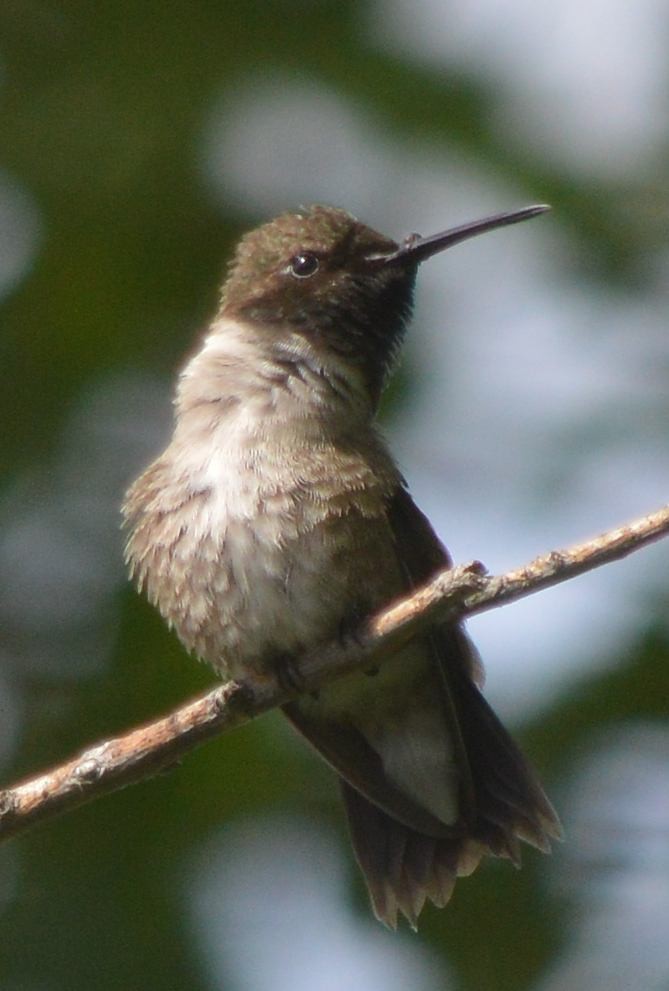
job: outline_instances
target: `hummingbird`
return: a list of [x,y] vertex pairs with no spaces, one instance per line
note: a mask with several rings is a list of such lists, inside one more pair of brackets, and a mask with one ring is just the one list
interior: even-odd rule
[[[537,216],[549,208],[539,205],[484,218],[425,238],[413,233],[399,243],[368,227],[343,209],[317,205],[284,214],[243,236],[233,256],[216,315],[202,344],[180,374],[176,388],[174,430],[168,447],[128,489],[122,511],[128,532],[126,556],[132,576],[186,647],[225,679],[290,678],[299,654],[335,639],[352,624],[428,580],[438,570],[451,565],[450,555],[415,502],[375,422],[379,401],[409,322],[418,267],[432,256],[475,235]],[[283,713],[338,774],[354,850],[378,920],[395,929],[400,914],[414,927],[426,901],[445,906],[458,876],[471,874],[486,853],[520,864],[520,840],[546,852],[561,835],[559,820],[532,768],[482,695],[483,667],[461,624],[441,622],[375,669],[353,673],[284,704]]]

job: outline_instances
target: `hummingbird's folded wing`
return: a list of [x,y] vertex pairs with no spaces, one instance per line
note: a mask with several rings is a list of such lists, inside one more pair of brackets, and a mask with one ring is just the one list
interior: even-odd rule
[[381,759],[362,734],[353,725],[343,722],[330,722],[324,719],[311,717],[296,701],[283,705],[283,711],[293,725],[345,781],[390,816],[412,829],[431,837],[449,837],[461,831],[446,825],[403,793],[389,780],[384,771]]
[[[460,624],[440,624],[419,638],[423,649],[427,650],[434,678],[434,697],[443,716],[443,739],[432,742],[454,758],[458,771],[458,820],[449,826],[426,809],[436,802],[419,803],[389,781],[382,758],[353,724],[320,719],[298,700],[283,708],[290,720],[340,775],[352,841],[378,917],[394,928],[399,910],[414,924],[426,898],[441,906],[448,900],[457,876],[471,873],[485,852],[520,862],[519,839],[547,851],[550,839],[562,836],[559,821],[533,770],[479,691],[484,674],[477,654]],[[387,521],[407,590],[426,582],[434,572],[450,565],[450,557],[405,488],[398,488],[387,508]],[[435,795],[453,788],[453,781],[436,774],[429,785]],[[407,708],[419,703],[407,694]]]
[[[433,652],[447,694],[455,708],[459,736],[463,742],[473,790],[474,827],[493,853],[516,859],[514,837],[518,837],[545,852],[550,849],[549,838],[562,839],[562,829],[555,811],[546,796],[535,772],[481,693],[485,674],[477,652],[460,624],[440,624],[429,634]],[[407,491],[402,488],[397,491],[388,510],[398,551],[411,587],[428,580],[435,571],[451,564],[450,556]]]
[[[408,590],[427,582],[436,572],[453,565],[448,551],[435,533],[428,519],[416,505],[406,488],[398,488],[388,506],[388,517],[397,551],[397,558],[405,576]],[[465,671],[478,687],[482,687],[486,677],[477,650],[459,625],[442,624],[436,629],[438,642],[434,644],[440,659],[457,665]]]

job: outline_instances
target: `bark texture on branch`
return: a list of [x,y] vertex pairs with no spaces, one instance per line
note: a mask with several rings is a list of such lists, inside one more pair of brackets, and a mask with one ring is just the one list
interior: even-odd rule
[[[669,533],[669,505],[655,512],[568,549],[548,553],[518,569],[499,576],[488,576],[479,561],[438,572],[427,584],[363,622],[353,635],[310,651],[296,661],[304,692],[358,668],[380,663],[418,633],[436,622],[459,619],[502,605],[574,577],[625,555]],[[15,786],[0,791],[0,840],[16,835],[32,825],[152,775],[175,762],[198,745],[288,701],[298,692],[288,692],[271,678],[220,685],[161,718],[93,746],[67,762]]]

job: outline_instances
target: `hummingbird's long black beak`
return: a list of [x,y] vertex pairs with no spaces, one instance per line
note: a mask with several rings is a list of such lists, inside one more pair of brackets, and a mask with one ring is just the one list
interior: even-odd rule
[[407,263],[418,264],[435,254],[470,238],[497,228],[521,222],[551,210],[548,205],[541,204],[526,207],[519,210],[501,213],[461,225],[431,236],[424,237],[414,234],[408,236],[397,251],[383,257],[383,264]]

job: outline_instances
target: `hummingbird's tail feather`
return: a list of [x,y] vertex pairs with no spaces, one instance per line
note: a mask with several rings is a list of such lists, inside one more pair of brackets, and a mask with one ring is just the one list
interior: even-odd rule
[[[464,669],[453,665],[448,672],[448,688],[455,707],[463,750],[468,768],[467,795],[463,795],[462,819],[447,835],[428,834],[410,823],[398,820],[344,780],[341,784],[354,850],[367,884],[374,910],[379,920],[395,929],[399,912],[415,927],[418,916],[427,900],[442,908],[449,900],[457,877],[471,874],[485,854],[508,859],[518,867],[521,860],[520,840],[526,842],[545,852],[550,852],[550,840],[562,839],[562,830],[556,813],[545,795],[536,775],[513,740]],[[443,787],[442,782],[434,781],[435,792]]]
[[[457,628],[439,630],[443,642],[435,653],[441,677],[432,683],[447,715],[439,732],[430,737],[431,746],[446,753],[458,753],[459,779],[447,774],[451,762],[429,761],[432,780],[420,773],[414,787],[415,760],[406,760],[400,776],[388,777],[388,751],[384,737],[367,736],[348,722],[324,719],[310,713],[304,700],[287,704],[283,712],[339,774],[355,854],[367,885],[376,916],[393,929],[401,912],[414,927],[426,900],[441,908],[449,900],[457,877],[471,874],[486,853],[521,865],[521,840],[549,853],[551,840],[562,838],[560,823],[536,775],[471,678],[471,670],[456,651],[467,641]],[[395,736],[418,734],[422,723],[409,717],[416,707],[422,712],[426,701],[413,695],[408,697],[404,720],[394,713],[391,755],[411,758],[416,746],[398,746]],[[437,818],[441,793],[451,794],[456,787],[456,817]]]
[[550,852],[550,841],[563,839],[563,831],[557,814],[546,796],[535,772],[477,687],[462,669],[454,665],[449,669],[447,679],[456,707],[459,726],[467,757],[474,794],[474,828],[476,837],[483,841],[492,854],[510,858],[516,865],[520,863],[519,839],[544,852]]
[[437,838],[419,833],[388,815],[342,780],[341,785],[353,848],[367,885],[374,912],[378,919],[395,930],[399,913],[403,914],[414,929],[425,901],[429,900],[441,908],[449,901],[457,877],[472,873],[486,850],[483,844],[468,836]]

